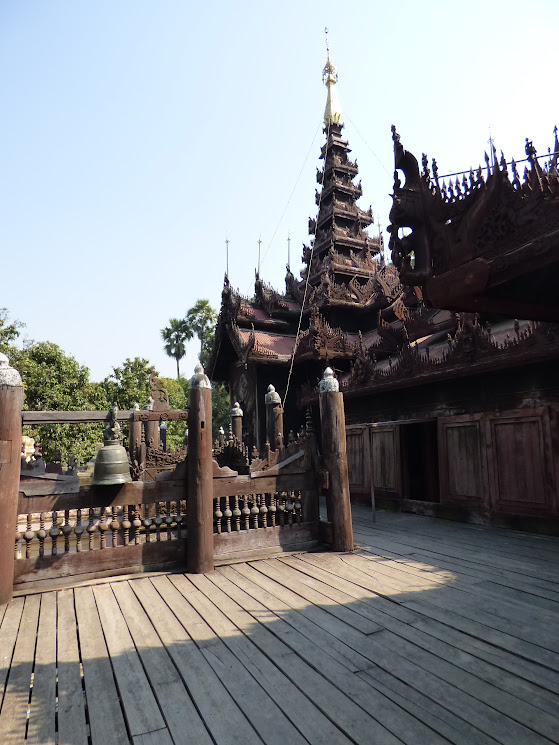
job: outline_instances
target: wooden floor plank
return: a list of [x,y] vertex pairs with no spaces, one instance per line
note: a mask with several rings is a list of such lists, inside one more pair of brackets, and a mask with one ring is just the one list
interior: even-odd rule
[[87,745],[88,741],[85,710],[85,706],[80,667],[80,659],[77,636],[77,624],[74,607],[74,591],[70,589],[57,592],[57,661],[58,683],[58,724],[59,742],[80,745]]
[[[213,637],[215,643],[208,644],[206,640],[200,648],[204,656],[237,705],[254,727],[266,745],[283,745],[287,742],[297,745],[305,745],[306,741],[274,700],[251,674],[219,637],[198,611],[202,600],[200,592],[191,592],[186,596],[181,595],[176,584],[172,584],[165,577],[153,581],[154,585],[170,607],[182,621],[183,617],[181,611],[184,607],[184,601],[191,605],[201,621],[206,625],[205,640]],[[189,623],[185,620],[185,628],[189,632]],[[197,620],[196,627],[200,628]]]
[[97,608],[91,587],[81,587],[74,590],[80,645],[91,734],[92,745],[121,745],[129,740],[123,713],[119,700],[119,696]]
[[[144,607],[149,607],[152,621],[175,664],[187,689],[199,712],[205,725],[216,741],[224,745],[250,743],[262,743],[256,732],[239,709],[222,683],[216,675],[203,654],[182,625],[182,620],[186,623],[190,615],[196,624],[196,615],[188,604],[181,605],[180,597],[176,598],[174,604],[181,621],[177,617],[149,580],[137,580],[131,582],[132,589]],[[192,634],[203,638],[204,630],[193,629]]]
[[23,742],[25,736],[29,698],[39,616],[40,596],[31,596],[25,600],[6,686],[2,709],[0,713],[0,744],[5,745],[14,745]]
[[0,631],[0,712],[1,710],[5,691],[5,687],[9,672],[24,606],[24,599],[20,598],[13,601],[7,606]]
[[[286,620],[264,616],[258,613],[259,621],[266,623],[267,628],[276,636],[290,646],[295,642],[294,651],[313,666],[322,677],[322,687],[326,684],[333,685],[338,688],[338,699],[342,696],[347,698],[342,717],[352,711],[353,722],[363,721],[363,715],[371,711],[376,726],[377,735],[372,734],[372,724],[366,727],[368,742],[388,733],[400,738],[418,743],[434,743],[443,742],[442,738],[421,722],[410,716],[393,702],[360,679],[348,672],[346,668],[334,659],[325,654],[308,639],[301,645],[294,634],[283,635],[282,626]],[[252,601],[246,602],[245,597],[248,593],[258,603],[261,599],[265,608],[268,601],[268,594],[251,581],[239,582],[232,573],[234,580],[227,583],[228,593],[232,599],[238,599],[240,604],[248,610],[255,605]],[[226,579],[231,572],[232,567],[221,567],[219,573]],[[349,723],[337,724],[350,736],[356,737],[347,728]],[[306,692],[321,687],[317,680],[313,686],[301,688]],[[347,634],[359,634],[347,626]],[[246,592],[239,593],[241,583]],[[313,651],[313,647],[319,651],[318,655]],[[373,638],[360,635],[366,640]],[[362,648],[358,651],[362,653],[366,650]],[[383,729],[378,729],[379,723]],[[364,736],[359,732],[359,738]]]
[[36,745],[55,745],[56,729],[56,688],[57,666],[57,601],[55,593],[48,593],[41,596],[40,613],[34,669],[34,676],[27,738],[27,742]]
[[[167,728],[140,735],[133,737],[133,745],[174,745],[173,741]],[[195,742],[195,739],[190,742]]]
[[[204,575],[193,575],[188,579],[201,591],[197,593],[190,592],[187,596],[202,616],[269,695],[275,697],[277,704],[289,718],[311,745],[349,745],[350,741],[324,714],[307,699],[291,681],[222,611],[224,605],[234,606],[227,596]],[[169,578],[177,588],[184,593],[187,580],[183,575],[176,575]],[[239,608],[237,613],[244,613]],[[237,611],[233,610],[232,615]]]
[[96,585],[93,590],[104,634],[113,668],[129,731],[132,736],[149,733],[166,727],[164,720],[144,670],[125,621],[109,584]]
[[[142,663],[160,707],[175,745],[188,745],[194,743],[201,745],[211,745],[211,739],[180,677],[168,652],[158,636],[150,618],[132,590],[128,582],[113,583],[112,588],[131,634]],[[157,612],[156,608],[149,606],[150,616]]]

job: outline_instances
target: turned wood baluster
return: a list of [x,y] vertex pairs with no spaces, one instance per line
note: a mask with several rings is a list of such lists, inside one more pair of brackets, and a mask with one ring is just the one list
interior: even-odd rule
[[221,534],[222,530],[221,520],[223,516],[221,509],[221,499],[218,497],[214,499],[215,508],[214,513],[216,531],[215,529],[216,534]]
[[32,529],[32,515],[28,513],[27,518],[27,523],[26,530],[23,536],[26,543],[26,558],[29,559],[31,555],[31,542],[35,536],[35,533]]
[[156,527],[156,540],[159,541],[161,540],[161,527],[163,522],[163,518],[161,515],[161,509],[160,502],[155,502],[155,516],[154,523]]
[[297,490],[294,494],[295,501],[294,504],[294,512],[298,524],[301,524],[302,520],[302,508],[301,495],[301,491]]
[[77,509],[76,521],[74,527],[74,531],[76,538],[76,552],[82,552],[81,543],[82,535],[84,531],[84,527],[82,523],[82,509]]
[[118,520],[118,509],[116,506],[112,506],[111,521],[109,525],[112,533],[112,547],[115,548],[118,544],[118,535],[120,527],[120,523]]
[[226,523],[226,529],[229,534],[231,531],[231,524],[232,512],[230,508],[230,503],[229,505],[230,498],[226,496],[225,499],[225,506],[224,515]]
[[98,527],[100,534],[99,549],[106,549],[106,538],[105,534],[109,529],[109,524],[106,520],[106,508],[101,506],[100,513],[100,521]]
[[40,525],[39,530],[37,533],[37,537],[39,540],[39,555],[40,557],[44,556],[44,542],[47,536],[47,533],[45,529],[45,513],[41,511],[40,516]]
[[150,512],[151,504],[144,504],[144,518],[143,523],[145,530],[146,542],[149,543],[151,542],[151,528],[153,521],[150,516]]
[[142,522],[140,518],[140,514],[137,505],[133,505],[133,517],[132,524],[134,531],[134,542],[137,546],[140,542],[140,529],[142,525]]
[[171,502],[167,500],[166,505],[166,512],[165,523],[167,526],[167,540],[172,540],[172,525],[174,521],[171,509]]
[[[19,541],[23,539],[23,534],[20,530],[19,523],[19,515],[16,521],[15,541],[14,552],[14,560],[20,559],[19,552]],[[11,599],[11,594],[10,597]]]
[[286,504],[286,510],[288,518],[288,525],[293,525],[293,516],[294,508],[293,497],[293,493],[287,493],[286,496],[287,497]]
[[285,501],[283,493],[278,493],[278,503],[279,523],[280,527],[285,526]]
[[254,529],[258,529],[258,520],[260,511],[257,502],[259,495],[252,495],[252,507],[250,511],[252,519],[252,525]]
[[276,526],[276,494],[271,492],[270,497],[270,504],[268,509],[270,514],[271,520],[271,526],[274,527]]
[[241,511],[239,507],[239,500],[238,495],[235,495],[234,500],[235,505],[233,511],[233,515],[235,522],[235,531],[240,531],[241,527],[240,525]]
[[176,514],[175,519],[177,531],[177,538],[181,538],[182,534],[183,517],[182,510],[183,510],[182,505],[182,500],[178,500],[176,503]]
[[249,521],[251,512],[249,506],[248,508],[248,504],[247,495],[242,495],[243,503],[243,507],[242,512],[244,519],[244,529],[249,531],[250,527]]
[[55,509],[52,513],[52,525],[49,534],[51,538],[52,544],[52,550],[51,548],[52,555],[57,555],[57,539],[61,532],[57,525],[58,519],[57,512]]
[[131,516],[131,511],[133,507],[129,505],[123,507],[123,518],[121,526],[123,533],[123,543],[126,547],[129,545],[130,537],[130,528],[132,527]]
[[267,517],[268,509],[266,503],[266,494],[262,494],[260,497],[260,514],[262,527],[267,528]]
[[89,508],[87,531],[89,536],[88,547],[90,551],[94,549],[94,534],[97,529],[97,525],[95,522],[95,517],[94,508]]
[[70,551],[69,538],[72,530],[72,526],[70,524],[69,515],[70,511],[68,509],[64,511],[64,516],[65,520],[64,524],[61,529],[62,534],[64,537],[64,552],[67,553]]

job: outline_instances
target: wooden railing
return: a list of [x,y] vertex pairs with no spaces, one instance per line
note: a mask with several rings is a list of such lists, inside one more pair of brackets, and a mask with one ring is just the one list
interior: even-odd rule
[[[0,366],[0,604],[10,600],[14,586],[72,576],[92,578],[111,574],[170,569],[180,566],[191,572],[211,571],[216,563],[259,556],[266,552],[298,550],[318,545],[320,538],[330,534],[332,547],[337,550],[353,549],[345,441],[342,394],[327,388],[321,396],[323,459],[319,455],[312,430],[284,448],[280,397],[266,395],[268,440],[265,456],[253,462],[249,475],[240,475],[226,466],[219,466],[212,456],[211,389],[205,375],[199,369],[190,384],[189,432],[187,458],[174,470],[158,476],[155,481],[138,481],[116,486],[81,486],[69,477],[20,478],[19,457],[22,418],[20,388],[12,382],[3,385]],[[320,484],[326,491],[330,529],[323,530],[319,520],[318,501]],[[106,413],[88,412],[97,422],[105,418]],[[120,413],[122,420],[138,415],[138,411]],[[241,430],[238,420],[233,424],[237,431]],[[32,415],[44,422],[37,411]]]

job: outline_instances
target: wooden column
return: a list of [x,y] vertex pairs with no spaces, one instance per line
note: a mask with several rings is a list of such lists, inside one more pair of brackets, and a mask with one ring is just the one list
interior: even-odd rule
[[14,550],[16,531],[18,494],[21,464],[23,388],[19,372],[9,366],[8,358],[0,352],[0,605],[10,602],[13,595],[14,567]]
[[[140,451],[142,439],[142,422],[131,419],[129,423],[129,452],[132,459],[137,459],[140,464]],[[133,408],[133,411],[139,411],[139,404],[136,403]]]
[[352,551],[354,547],[346,447],[345,415],[344,411],[343,394],[339,392],[339,386],[331,368],[326,368],[320,384],[320,393],[319,397],[323,456],[324,464],[329,474],[329,485],[327,491],[328,516],[332,526],[332,549],[336,551]]
[[243,412],[238,401],[234,405],[230,411],[231,423],[231,428],[232,434],[238,441],[242,443]]
[[214,570],[213,521],[213,479],[212,456],[212,407],[211,384],[199,363],[189,384],[188,447],[187,457],[188,465],[187,492],[187,571],[191,573],[205,573]]
[[[145,439],[146,447],[149,447],[151,442],[151,447],[158,450],[159,444],[159,421],[144,421],[145,433]],[[144,410],[153,411],[154,409],[154,400],[150,397],[148,403],[144,406]]]
[[283,414],[280,397],[273,385],[269,385],[265,396],[266,414],[266,431],[267,439],[270,445],[271,450],[277,450],[283,448]]

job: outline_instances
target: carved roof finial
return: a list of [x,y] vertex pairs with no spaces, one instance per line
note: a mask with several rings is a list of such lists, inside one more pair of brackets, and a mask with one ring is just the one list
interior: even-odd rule
[[324,116],[324,122],[327,127],[332,124],[343,125],[343,116],[342,111],[335,88],[338,78],[337,70],[330,58],[330,53],[328,39],[328,29],[325,28],[327,55],[327,61],[323,70],[322,79],[328,90],[327,101]]

